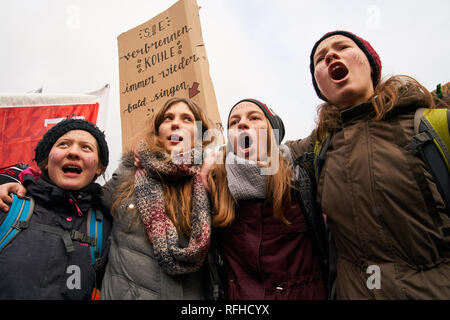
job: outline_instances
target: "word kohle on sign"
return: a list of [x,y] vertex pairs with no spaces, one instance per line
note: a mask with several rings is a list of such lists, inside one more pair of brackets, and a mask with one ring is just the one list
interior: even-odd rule
[[168,99],[174,97],[181,97],[190,98],[203,108],[208,116],[218,129],[222,129],[215,93],[209,73],[209,65],[203,41],[199,16],[199,8],[195,0],[180,0],[168,9],[147,22],[121,34],[118,38],[120,86],[120,96],[123,151],[130,150],[137,141],[138,136],[148,124],[148,117],[161,108]]

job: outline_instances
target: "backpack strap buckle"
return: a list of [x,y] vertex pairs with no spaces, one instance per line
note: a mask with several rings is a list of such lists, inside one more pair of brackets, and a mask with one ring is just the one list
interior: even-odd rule
[[412,137],[412,142],[404,147],[406,150],[411,151],[415,154],[417,153],[419,147],[420,147],[424,144],[430,141],[432,141],[432,137],[426,132],[422,132],[418,134],[417,134]]
[[95,246],[96,244],[96,239],[91,237],[86,234],[74,229],[71,229],[70,231],[70,235],[71,239],[77,241],[91,245]]
[[15,221],[12,225],[12,229],[13,228],[17,230],[26,229],[28,228],[30,224],[29,225],[29,221],[26,221],[19,220]]

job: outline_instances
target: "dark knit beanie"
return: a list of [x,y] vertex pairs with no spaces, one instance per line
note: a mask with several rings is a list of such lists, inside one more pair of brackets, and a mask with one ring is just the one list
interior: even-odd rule
[[51,149],[57,140],[66,133],[72,130],[81,130],[89,132],[96,140],[98,144],[100,163],[106,168],[109,162],[109,151],[104,133],[96,126],[91,122],[81,119],[68,118],[61,121],[45,133],[42,139],[40,140],[35,149],[35,160],[38,164],[48,157]]
[[377,85],[381,78],[381,72],[382,66],[381,61],[377,53],[370,44],[369,42],[361,38],[350,32],[346,31],[341,31],[340,30],[327,33],[318,40],[315,44],[311,52],[310,59],[310,71],[311,71],[314,88],[318,96],[323,100],[327,101],[326,97],[321,93],[316,82],[314,74],[315,69],[314,62],[314,55],[317,48],[322,41],[332,36],[337,35],[341,35],[349,38],[353,40],[362,51],[364,52],[368,59],[372,70],[372,80],[374,88]]
[[279,145],[283,139],[285,135],[285,128],[283,122],[279,116],[271,109],[265,104],[257,100],[247,98],[249,99],[244,99],[236,103],[231,109],[228,118],[229,120],[230,115],[232,111],[235,106],[242,102],[250,102],[258,106],[263,112],[271,125],[272,129],[278,129],[278,133],[274,130],[276,140]]

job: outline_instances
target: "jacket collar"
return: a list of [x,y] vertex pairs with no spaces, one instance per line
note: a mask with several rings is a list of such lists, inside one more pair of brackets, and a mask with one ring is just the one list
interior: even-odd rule
[[101,187],[98,183],[92,183],[80,190],[74,191],[64,190],[57,186],[50,180],[45,172],[44,172],[41,177],[36,179],[30,175],[25,175],[23,183],[27,189],[27,193],[31,194],[35,199],[37,201],[45,205],[47,203],[53,208],[62,208],[67,207],[68,201],[77,205],[81,209],[83,213],[87,213],[88,209],[94,206],[98,207],[100,203]]
[[[392,110],[387,113],[383,119],[386,120],[401,114],[412,113],[417,109],[421,107],[428,107],[428,104],[426,102],[410,96],[404,96],[399,98],[399,100],[397,104]],[[366,102],[359,105],[352,107],[341,112],[341,117],[342,123],[360,119],[367,118],[371,119],[375,117],[375,111],[371,102]]]

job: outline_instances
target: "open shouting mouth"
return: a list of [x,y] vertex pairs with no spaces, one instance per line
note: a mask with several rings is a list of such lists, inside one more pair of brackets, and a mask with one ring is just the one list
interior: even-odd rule
[[242,132],[237,138],[237,147],[241,155],[248,156],[251,152],[253,150],[254,144],[254,138],[247,132]]
[[247,149],[251,147],[253,143],[253,141],[251,137],[247,135],[241,135],[240,139],[239,140],[239,144],[241,149]]
[[343,63],[339,62],[333,62],[328,68],[328,73],[332,80],[336,82],[340,82],[346,79],[346,78],[349,73],[348,69],[347,68]]
[[67,164],[62,167],[62,171],[66,174],[77,174],[77,175],[81,174],[83,170],[82,169],[80,166],[72,164]]
[[169,141],[173,143],[179,143],[183,141],[183,137],[179,135],[175,134],[171,134],[168,138]]

